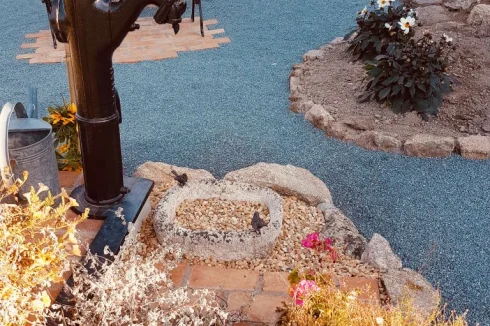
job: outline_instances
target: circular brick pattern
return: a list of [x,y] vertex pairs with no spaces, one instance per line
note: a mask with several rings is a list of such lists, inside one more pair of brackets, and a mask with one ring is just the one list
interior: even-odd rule
[[[190,181],[183,187],[175,186],[167,192],[157,207],[154,219],[154,227],[158,240],[163,244],[179,244],[183,252],[204,258],[212,257],[222,260],[238,260],[248,258],[262,258],[267,256],[273,249],[277,238],[281,232],[283,211],[282,198],[272,190],[255,186],[250,184],[219,180]],[[270,223],[258,232],[251,229],[246,231],[197,230],[194,231],[184,228],[175,222],[175,215],[177,207],[185,200],[209,199],[210,198],[219,198],[227,200],[247,201],[260,202],[268,207],[270,214]]]

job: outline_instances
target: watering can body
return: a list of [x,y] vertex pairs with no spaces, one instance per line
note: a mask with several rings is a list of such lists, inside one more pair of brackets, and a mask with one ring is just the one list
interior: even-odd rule
[[53,195],[57,194],[61,191],[60,186],[56,159],[53,142],[52,129],[50,124],[42,120],[33,118],[26,118],[10,119],[14,109],[13,104],[7,103],[0,113],[0,166],[2,169],[2,178],[5,182],[10,183],[16,178],[22,177],[23,171],[27,171],[29,175],[27,180],[21,188],[20,194],[29,192],[32,185],[37,190],[40,182],[48,187]]

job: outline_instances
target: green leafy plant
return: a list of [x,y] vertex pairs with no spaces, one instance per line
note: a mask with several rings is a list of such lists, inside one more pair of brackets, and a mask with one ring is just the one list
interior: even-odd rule
[[447,74],[448,54],[454,49],[451,38],[445,35],[437,42],[433,41],[431,33],[426,33],[417,42],[413,39],[406,44],[392,44],[387,49],[387,53],[376,57],[374,61],[366,62],[365,69],[367,70],[368,80],[365,90],[359,98],[360,102],[375,100],[379,102],[387,102],[395,113],[403,113],[414,110],[423,114],[426,119],[431,115],[436,115],[444,95],[451,91],[450,81]]
[[75,116],[77,109],[75,104],[69,104],[64,101],[62,106],[48,107],[49,116],[42,118],[52,125],[53,131],[55,138],[56,155],[58,163],[58,169],[64,171],[81,171],[82,166],[81,161],[81,157],[77,132],[78,128],[76,123]]
[[415,24],[416,14],[408,5],[402,4],[396,7],[394,5],[394,1],[390,0],[378,0],[376,4],[373,0],[371,3],[372,11],[365,8],[357,15],[356,21],[358,26],[356,35],[351,41],[347,51],[352,53],[356,60],[371,60],[377,55],[384,54],[389,44],[394,43],[406,43],[414,34],[413,28]]

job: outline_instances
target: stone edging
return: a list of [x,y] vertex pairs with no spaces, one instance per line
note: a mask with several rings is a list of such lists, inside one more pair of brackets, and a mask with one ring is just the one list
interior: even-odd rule
[[446,137],[429,134],[416,134],[406,139],[401,140],[395,137],[389,136],[377,131],[367,130],[355,123],[343,121],[338,121],[321,105],[315,103],[307,97],[302,80],[307,70],[305,66],[307,62],[321,59],[326,51],[336,45],[347,42],[341,37],[337,37],[328,44],[323,46],[318,49],[309,51],[303,55],[303,63],[294,65],[289,77],[290,97],[290,107],[291,111],[304,114],[304,118],[312,123],[315,127],[325,131],[326,136],[334,137],[347,142],[353,142],[366,149],[405,154],[410,156],[425,157],[446,157],[457,154],[469,159],[490,159],[490,136],[475,135],[463,137]]
[[[283,212],[282,199],[278,194],[268,188],[264,188],[249,184],[224,180],[198,180],[188,182],[184,187],[178,186],[172,187],[162,199],[157,207],[153,224],[158,239],[161,243],[176,244],[186,253],[191,253],[204,258],[214,257],[221,260],[239,260],[247,258],[262,258],[270,254],[281,231],[282,227]],[[260,202],[268,207],[270,214],[270,222],[258,232],[252,230],[238,231],[206,230],[192,230],[184,228],[174,221],[177,207],[185,200],[207,199],[216,197],[226,200],[231,200]]]

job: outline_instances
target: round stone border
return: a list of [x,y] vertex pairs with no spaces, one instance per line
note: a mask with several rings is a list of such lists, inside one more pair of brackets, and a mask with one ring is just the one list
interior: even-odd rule
[[[158,240],[163,244],[179,244],[184,253],[189,253],[204,258],[212,257],[222,260],[240,260],[246,258],[263,258],[271,252],[281,231],[283,214],[282,198],[275,192],[269,189],[256,186],[251,184],[221,180],[198,180],[189,182],[184,186],[175,186],[169,190],[159,203],[154,216],[154,227]],[[209,230],[191,230],[184,228],[175,222],[175,213],[178,206],[185,200],[207,199],[216,197],[226,200],[235,200],[259,202],[268,206],[270,214],[270,222],[258,232],[251,229],[239,232],[233,231]]]
[[469,159],[476,159],[481,160],[490,159],[490,136],[475,135],[462,137],[446,137],[429,134],[417,134],[402,140],[398,137],[389,136],[377,131],[369,130],[363,130],[350,123],[338,121],[321,105],[315,103],[307,97],[302,80],[308,70],[305,66],[308,62],[321,59],[328,50],[339,44],[347,42],[344,38],[338,37],[329,43],[317,49],[309,51],[303,55],[303,63],[294,65],[289,77],[290,97],[290,110],[297,113],[303,113],[306,120],[310,121],[315,127],[325,131],[326,136],[337,138],[344,141],[353,142],[365,149],[404,154],[411,156],[424,157],[448,157],[455,153]]

